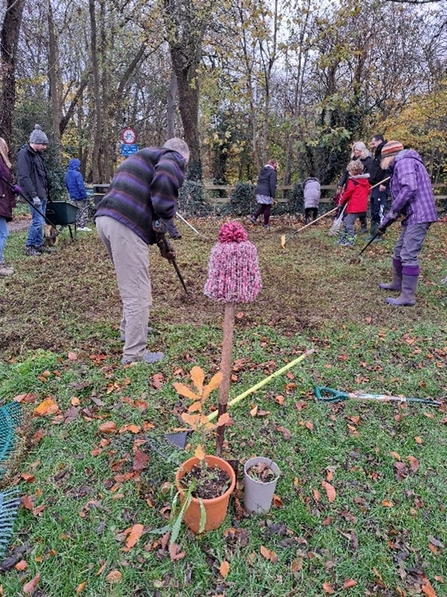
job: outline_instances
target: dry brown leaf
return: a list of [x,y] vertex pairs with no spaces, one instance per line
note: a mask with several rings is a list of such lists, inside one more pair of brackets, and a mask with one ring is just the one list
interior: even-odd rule
[[277,429],[283,436],[286,441],[287,439],[287,441],[291,439],[291,432],[286,428],[282,426],[278,426]]
[[205,457],[205,453],[201,445],[199,444],[196,449],[194,455],[195,453],[195,457],[199,459],[197,460],[203,461]]
[[260,551],[262,556],[273,563],[277,563],[278,561],[278,557],[276,553],[272,550],[270,550],[264,546],[261,546]]
[[347,589],[356,586],[357,582],[355,580],[351,579],[345,579],[345,580],[343,584],[342,589]]
[[335,593],[335,591],[332,584],[330,583],[323,583],[323,589],[325,592],[325,593],[330,595]]
[[428,597],[437,597],[434,589],[430,582],[427,578],[424,578],[421,588],[423,593]]
[[86,581],[80,583],[76,589],[76,594],[80,594],[83,591],[86,586]]
[[230,565],[227,561],[223,561],[220,565],[219,570],[220,573],[223,578],[226,578],[228,574],[230,569]]
[[228,412],[226,412],[219,416],[217,423],[217,427],[218,427],[229,424],[231,422],[232,422],[231,418]]
[[317,489],[313,489],[312,491],[315,501],[319,502],[321,498],[321,494],[320,493]]
[[322,481],[322,487],[325,489],[328,500],[332,503],[335,499],[336,497],[336,493],[335,488],[331,484],[326,481]]
[[149,460],[149,456],[144,452],[140,450],[137,450],[134,455],[133,460],[132,467],[134,471],[136,471],[143,470],[147,465]]
[[283,503],[281,499],[278,495],[274,494],[272,500],[273,506],[277,508],[281,508],[283,507]]
[[30,473],[23,473],[22,472],[21,477],[25,482],[30,483],[34,482],[35,480],[35,475],[34,475]]
[[387,507],[394,507],[394,503],[390,500],[383,500],[382,502],[382,506]]
[[176,561],[182,559],[186,556],[186,552],[181,552],[179,551],[180,547],[178,544],[174,543],[173,544],[169,546],[169,553],[171,561]]
[[218,372],[212,377],[210,381],[205,387],[202,395],[203,399],[206,399],[213,390],[217,389],[220,385],[223,377],[221,372]]
[[21,497],[21,503],[24,508],[32,511],[34,508],[34,504],[32,498],[29,496],[26,495]]
[[417,436],[413,439],[415,439],[416,443],[421,444],[423,443],[423,441],[421,437]]
[[396,460],[400,461],[402,460],[400,455],[396,452],[392,451],[391,453],[390,451],[390,455]]
[[110,572],[105,578],[106,582],[110,583],[110,584],[118,582],[121,580],[122,576],[121,572],[115,569]]
[[23,402],[29,403],[34,402],[37,400],[37,396],[34,394],[28,393],[24,393],[26,394],[21,394],[14,397],[13,400],[20,403]]
[[99,430],[103,433],[109,434],[114,433],[117,431],[117,425],[113,421],[109,421],[104,423],[99,426]]
[[250,411],[250,415],[253,417],[255,417],[257,414],[258,410],[258,406],[256,404]]
[[106,566],[107,562],[104,562],[100,567],[96,573],[94,574],[97,576],[101,575],[104,570]]
[[275,400],[279,405],[283,405],[285,401],[285,399],[283,395],[277,395],[276,397],[275,395]]
[[20,571],[21,571],[25,570],[28,566],[27,562],[25,560],[21,560],[13,567],[16,569]]
[[71,405],[74,406],[78,406],[80,405],[80,401],[78,397],[72,397],[70,400]]
[[78,359],[78,357],[76,353],[74,352],[68,352],[67,356],[69,361],[70,360],[73,361]]
[[134,434],[138,434],[141,430],[141,426],[133,424],[128,424],[121,427],[118,432],[121,434],[124,433],[129,432]]
[[40,578],[40,573],[37,573],[35,577],[30,581],[24,585],[22,591],[26,594],[32,594],[35,590],[39,582]]
[[414,457],[410,455],[410,456],[407,457],[407,461],[409,462],[410,468],[413,473],[417,472],[418,468],[419,468],[419,464],[418,460]]
[[135,524],[132,528],[130,533],[127,538],[126,542],[126,546],[121,551],[128,552],[137,543],[143,533],[144,529],[144,525],[140,524]]

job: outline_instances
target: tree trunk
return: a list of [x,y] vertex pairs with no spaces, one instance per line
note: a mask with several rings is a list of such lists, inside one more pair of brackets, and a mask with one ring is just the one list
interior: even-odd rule
[[49,34],[48,55],[48,75],[52,113],[52,128],[56,158],[59,162],[60,156],[60,125],[62,118],[62,104],[61,83],[58,44],[57,37],[55,31],[51,0],[48,1],[48,30]]
[[95,0],[89,0],[89,8],[91,32],[91,52],[93,80],[93,92],[95,111],[95,126],[93,134],[94,141],[92,159],[92,177],[94,183],[103,183],[100,162],[101,134],[102,132],[102,105],[100,91],[100,80],[98,54],[97,39],[97,28],[95,10]]
[[0,41],[2,70],[1,85],[2,90],[0,101],[0,135],[9,142],[12,135],[12,126],[16,95],[15,73],[17,48],[25,0],[7,0],[6,6],[6,10],[2,26]]
[[176,76],[174,72],[172,72],[171,75],[169,93],[168,91],[167,112],[167,139],[173,138],[175,135],[175,109],[176,105],[177,85],[177,81]]

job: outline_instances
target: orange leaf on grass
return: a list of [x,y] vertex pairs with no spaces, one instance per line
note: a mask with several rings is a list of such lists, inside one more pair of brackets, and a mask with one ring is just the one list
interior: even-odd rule
[[423,441],[421,437],[417,436],[413,439],[415,439],[416,443],[421,444],[423,443]]
[[393,507],[394,505],[394,503],[390,500],[383,500],[382,502],[382,506],[387,507]]
[[220,565],[219,570],[220,573],[223,578],[227,578],[226,577],[228,574],[230,569],[230,565],[227,561],[223,561]]
[[273,563],[277,563],[278,561],[278,557],[275,551],[271,550],[270,550],[264,546],[261,546],[260,551],[262,556]]
[[55,400],[51,398],[47,398],[37,406],[34,410],[34,416],[41,416],[50,415],[54,414],[60,410]]
[[121,572],[117,570],[113,570],[105,577],[106,582],[110,583],[110,584],[118,582],[121,580],[122,576]]
[[328,594],[331,595],[335,593],[335,591],[332,584],[330,583],[323,583],[323,589],[327,595]]
[[39,582],[40,578],[40,573],[37,573],[35,577],[30,581],[23,586],[23,592],[26,594],[32,594],[35,590]]
[[423,593],[428,597],[437,597],[436,593],[433,587],[430,582],[427,578],[424,578],[421,588]]
[[21,403],[22,402],[31,403],[29,402],[34,402],[37,400],[37,396],[34,394],[28,393],[24,393],[26,394],[21,394],[14,397],[13,400],[14,401]]
[[13,567],[16,569],[20,571],[21,571],[25,570],[28,566],[27,562],[25,560],[21,560]]
[[322,481],[322,487],[325,489],[328,500],[332,503],[335,499],[336,497],[336,493],[335,489],[331,484],[326,481]]
[[109,421],[104,423],[99,426],[99,430],[103,433],[109,434],[114,433],[117,431],[117,425],[113,421]]
[[34,482],[35,480],[35,475],[34,475],[30,473],[23,473],[22,472],[21,477],[25,482],[30,483]]
[[86,581],[80,583],[76,589],[76,594],[80,594],[83,591],[86,586]]
[[144,529],[144,525],[140,524],[134,524],[128,536],[126,542],[126,546],[121,551],[128,552],[137,543],[143,533]]
[[345,579],[345,580],[343,584],[342,589],[347,589],[356,586],[357,582],[355,580],[351,579]]
[[146,467],[149,460],[149,456],[144,452],[140,450],[137,450],[134,455],[132,467],[134,471],[137,471],[142,470]]
[[128,424],[123,426],[119,429],[118,433],[122,434],[123,433],[129,432],[134,434],[138,434],[141,430],[141,426],[133,424]]
[[70,360],[73,361],[78,359],[78,357],[76,353],[74,352],[68,352],[67,356],[69,361]]
[[186,556],[186,552],[185,551],[181,552],[178,550],[180,550],[180,546],[178,544],[174,543],[169,546],[169,553],[171,561],[176,561],[182,559]]
[[29,496],[23,496],[21,499],[21,503],[24,508],[32,511],[34,508],[34,504],[32,498]]

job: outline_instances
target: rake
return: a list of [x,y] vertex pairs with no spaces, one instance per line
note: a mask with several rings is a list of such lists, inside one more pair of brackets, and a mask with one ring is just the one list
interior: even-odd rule
[[19,489],[16,487],[0,493],[0,556],[2,556],[7,547],[12,534],[14,524],[21,501],[19,493]]
[[12,402],[0,407],[0,479],[2,478],[6,471],[4,464],[13,449],[15,441],[15,429],[19,424],[21,419],[22,413],[21,405],[17,402]]
[[342,224],[344,213],[346,209],[348,203],[347,201],[344,205],[340,214],[334,221],[331,227],[328,232],[329,237],[330,236],[336,236],[338,233]]

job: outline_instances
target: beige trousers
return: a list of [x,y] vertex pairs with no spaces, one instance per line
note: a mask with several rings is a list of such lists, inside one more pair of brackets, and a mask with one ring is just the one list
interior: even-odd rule
[[151,284],[149,272],[149,246],[130,229],[107,215],[96,218],[96,228],[99,236],[105,246],[114,266],[123,307],[122,319],[120,329],[125,336],[125,343],[123,353],[123,358],[131,360],[137,360],[141,359],[146,350],[149,313],[152,302]]

